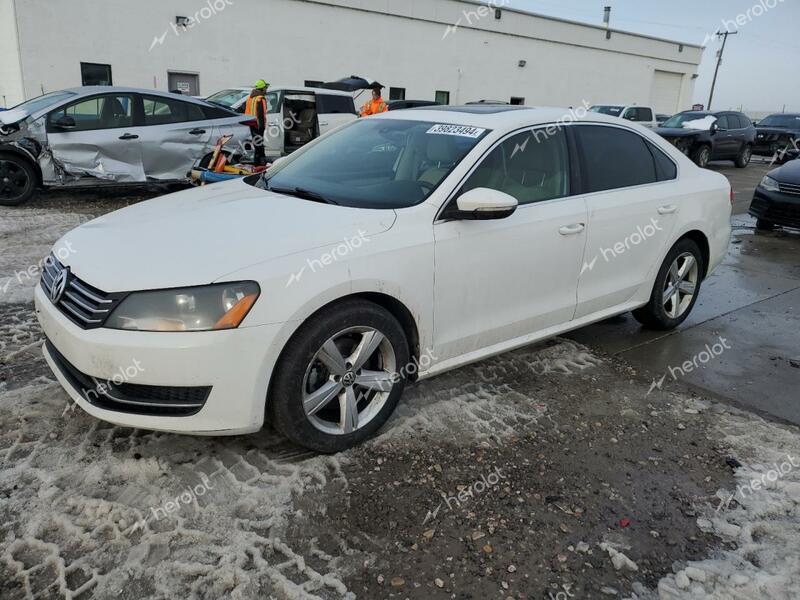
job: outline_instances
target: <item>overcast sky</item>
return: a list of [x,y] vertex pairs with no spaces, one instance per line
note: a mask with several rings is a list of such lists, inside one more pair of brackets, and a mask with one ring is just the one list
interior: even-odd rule
[[[741,26],[737,35],[729,37],[716,89],[713,108],[718,109],[739,108],[752,111],[781,111],[786,104],[786,110],[800,111],[800,38],[797,34],[800,23],[800,0],[763,0],[766,6],[776,5],[759,16],[753,15],[764,10],[760,0],[562,0],[506,0],[511,7],[582,22],[602,24],[603,6],[612,5],[611,23],[613,28],[702,45],[707,35],[725,28],[723,20],[735,22],[738,15],[744,15],[745,25]],[[715,37],[707,45],[695,91],[695,102],[707,103],[720,42]],[[737,26],[732,23],[727,27],[733,31]],[[751,17],[746,17],[749,8]]]

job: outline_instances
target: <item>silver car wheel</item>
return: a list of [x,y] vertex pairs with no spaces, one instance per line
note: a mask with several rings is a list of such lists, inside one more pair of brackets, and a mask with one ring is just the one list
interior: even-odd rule
[[677,319],[684,315],[691,305],[694,298],[699,280],[699,264],[692,253],[684,253],[676,258],[669,270],[665,283],[663,294],[663,306],[667,316],[673,319]]
[[395,351],[385,335],[371,327],[351,327],[336,334],[327,340],[313,357],[304,374],[302,400],[305,413],[310,423],[324,433],[335,435],[348,435],[364,427],[374,419],[385,405],[398,378]]

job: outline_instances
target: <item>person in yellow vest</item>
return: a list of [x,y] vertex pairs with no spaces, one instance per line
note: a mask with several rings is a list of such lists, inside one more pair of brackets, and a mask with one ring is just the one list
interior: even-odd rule
[[360,114],[361,117],[365,117],[377,114],[388,112],[388,106],[381,96],[381,87],[375,86],[372,90],[372,97],[363,107]]
[[268,85],[263,79],[257,81],[246,102],[245,110],[245,114],[255,117],[257,125],[251,128],[251,133],[255,151],[254,155],[255,165],[266,165],[265,145],[265,135],[267,127],[267,123],[268,105],[266,95]]

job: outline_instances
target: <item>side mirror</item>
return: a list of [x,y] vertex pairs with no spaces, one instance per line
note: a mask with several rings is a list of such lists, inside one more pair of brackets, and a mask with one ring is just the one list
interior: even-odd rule
[[458,217],[467,220],[494,220],[507,218],[515,212],[518,206],[518,201],[513,197],[503,192],[487,188],[476,188],[461,195],[456,202],[459,212]]
[[73,129],[77,126],[74,118],[68,115],[62,115],[58,120],[53,123],[53,125],[61,129]]

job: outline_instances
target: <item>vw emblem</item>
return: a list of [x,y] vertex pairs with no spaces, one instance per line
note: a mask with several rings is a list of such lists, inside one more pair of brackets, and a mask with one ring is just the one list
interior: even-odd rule
[[69,276],[69,267],[65,267],[57,274],[53,282],[49,295],[52,302],[56,304],[60,301],[65,291]]
[[342,382],[345,387],[350,387],[355,383],[356,377],[355,373],[352,371],[347,371],[342,378]]

